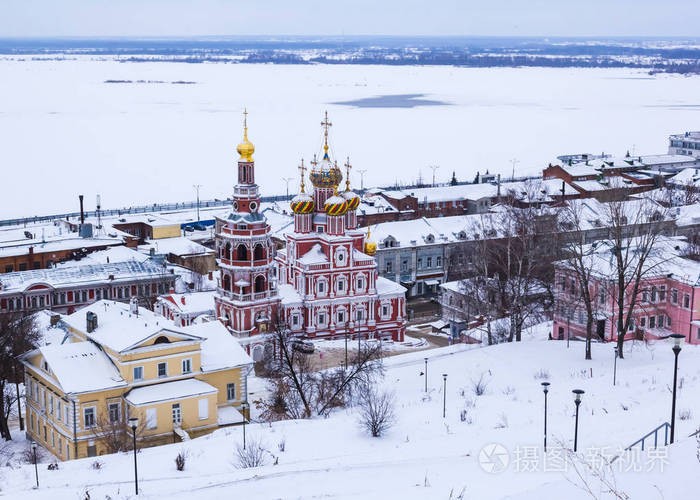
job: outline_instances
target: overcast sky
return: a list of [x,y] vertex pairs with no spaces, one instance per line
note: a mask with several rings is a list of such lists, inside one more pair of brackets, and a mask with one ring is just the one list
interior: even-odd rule
[[341,34],[398,35],[482,35],[603,36],[626,35],[657,36],[700,36],[700,6],[697,0],[354,0],[24,0],[0,0],[0,36],[179,36],[216,35],[337,35]]

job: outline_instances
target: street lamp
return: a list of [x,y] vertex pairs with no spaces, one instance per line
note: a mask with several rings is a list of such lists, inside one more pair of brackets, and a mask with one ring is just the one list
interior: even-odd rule
[[243,410],[243,448],[245,451],[246,447],[246,426],[245,428],[247,421],[246,412],[249,408],[249,403],[244,401],[241,405],[241,409]]
[[547,397],[549,389],[550,382],[542,382],[541,384],[543,388],[544,396],[544,451],[546,454],[547,446]]
[[669,336],[672,339],[673,345],[672,349],[674,354],[674,370],[672,404],[671,426],[670,443],[673,444],[674,442],[675,425],[676,403],[677,381],[678,360],[678,356],[681,350],[681,345],[685,337],[681,334],[673,334]]
[[619,349],[617,345],[614,348],[614,375],[613,384],[615,387],[616,383],[616,365],[617,359],[619,356]]
[[427,365],[428,367],[428,358],[426,357],[424,358],[425,366],[425,372],[424,370],[425,378],[424,382],[425,386],[425,391],[427,394],[427,384],[428,370]]
[[37,458],[37,445],[36,441],[32,440],[31,445],[33,456],[35,468],[36,486],[33,488],[38,489],[39,487],[38,473]]
[[132,429],[133,439],[134,463],[134,473],[135,489],[135,493],[137,496],[139,491],[138,488],[138,483],[137,460],[136,437],[136,430],[138,426],[139,421],[137,417],[132,417],[128,419],[128,423],[131,429]]
[[577,450],[578,425],[579,413],[579,408],[581,401],[581,397],[585,391],[578,389],[572,391],[575,396],[576,413],[575,422],[575,429],[574,448],[574,452],[578,451]]
[[446,384],[447,374],[443,374],[443,380],[444,384],[443,391],[443,418],[445,418],[446,414]]

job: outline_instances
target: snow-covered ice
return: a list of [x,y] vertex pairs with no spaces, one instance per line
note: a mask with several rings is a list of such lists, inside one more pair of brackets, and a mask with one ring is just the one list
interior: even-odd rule
[[[353,183],[359,185],[358,170],[366,169],[365,186],[414,181],[420,168],[424,179],[429,181],[430,165],[439,165],[437,180],[448,181],[454,169],[459,179],[472,179],[478,170],[511,174],[510,158],[518,158],[516,174],[540,172],[549,159],[561,154],[587,152],[654,154],[666,152],[668,135],[698,128],[697,78],[677,75],[651,75],[627,69],[586,69],[414,67],[406,66],[191,64],[170,62],[124,63],[108,58],[76,56],[64,61],[43,61],[7,56],[0,58],[0,163],[3,167],[3,203],[0,218],[77,210],[77,193],[86,194],[86,208],[93,209],[94,195],[101,192],[103,208],[194,199],[193,184],[201,184],[202,199],[230,197],[235,179],[235,145],[240,141],[243,106],[249,110],[250,139],[256,144],[257,180],[264,194],[283,194],[287,188],[283,177],[296,177],[299,158],[309,159],[319,148],[321,115],[326,108],[331,116],[333,147],[341,163],[348,154],[355,168]],[[360,108],[330,103],[394,94],[425,94],[426,99],[444,101],[450,105],[404,108]],[[167,83],[103,83],[107,80],[162,81]],[[197,82],[190,85],[170,84],[179,80]],[[297,190],[293,180],[289,191]]]

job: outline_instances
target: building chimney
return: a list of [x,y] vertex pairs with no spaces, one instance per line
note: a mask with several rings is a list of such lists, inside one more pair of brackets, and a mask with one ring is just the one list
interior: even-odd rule
[[182,296],[181,299],[181,303],[184,305],[186,305],[186,301],[185,296]]
[[90,311],[89,310],[86,314],[86,324],[87,332],[90,333],[97,329],[98,325],[98,321],[97,316],[94,312]]
[[81,225],[84,224],[84,217],[83,198],[84,198],[82,194],[80,196],[79,194],[80,210],[80,215]]
[[130,313],[136,315],[134,316],[138,316],[139,310],[138,302],[138,298],[133,296],[130,300]]

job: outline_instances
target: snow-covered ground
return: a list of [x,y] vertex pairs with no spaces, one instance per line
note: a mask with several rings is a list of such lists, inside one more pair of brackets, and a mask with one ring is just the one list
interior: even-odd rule
[[[668,135],[697,128],[697,77],[647,74],[627,69],[468,68],[391,66],[190,64],[170,62],[122,63],[106,58],[74,56],[64,61],[35,61],[29,56],[0,58],[0,163],[3,167],[3,185],[23,188],[5,190],[0,218],[78,210],[76,194],[85,193],[86,208],[92,209],[96,193],[102,193],[102,207],[195,199],[193,184],[201,184],[202,199],[230,197],[235,179],[235,145],[240,141],[243,106],[249,109],[250,139],[256,144],[257,180],[264,194],[284,194],[288,177],[296,178],[299,159],[319,151],[321,114],[327,108],[331,117],[333,146],[340,163],[349,155],[354,166],[353,183],[359,185],[359,170],[366,169],[365,186],[415,181],[420,169],[425,180],[431,179],[430,165],[439,165],[437,180],[448,181],[454,169],[459,179],[472,179],[478,170],[511,174],[511,159],[518,158],[516,174],[539,173],[555,155],[580,152],[624,154],[628,149],[639,154],[666,152]],[[423,93],[425,99],[449,103],[412,108],[361,108],[333,103],[378,96]],[[135,83],[109,83],[105,80],[130,80]],[[290,192],[297,189],[296,180],[290,183]],[[195,84],[171,83],[186,80]]]
[[[349,498],[456,499],[464,489],[463,499],[577,499],[592,498],[573,484],[576,475],[560,461],[561,446],[572,446],[574,427],[574,405],[571,389],[585,389],[580,414],[579,452],[593,459],[597,451],[610,457],[670,417],[673,354],[668,343],[626,345],[626,359],[618,361],[617,386],[612,386],[613,353],[611,344],[594,344],[592,361],[583,360],[583,344],[547,341],[544,327],[538,340],[483,348],[459,345],[388,357],[385,385],[396,392],[398,422],[383,438],[370,438],[360,430],[354,410],[340,410],[325,419],[247,425],[248,442],[259,439],[269,451],[267,466],[251,469],[237,469],[234,457],[236,445],[242,441],[242,428],[229,428],[186,443],[146,449],[138,453],[141,497],[196,500],[218,498],[275,499]],[[645,454],[615,462],[617,487],[635,499],[697,499],[697,490],[692,480],[700,470],[695,439],[686,437],[700,424],[700,348],[685,346],[680,354],[678,410],[689,418],[677,421],[676,444],[656,457]],[[33,491],[34,468],[30,465],[0,470],[1,495],[14,499],[74,500],[89,489],[90,499],[129,498],[133,495],[133,455],[100,456],[101,470],[92,470],[93,458],[60,464],[59,471],[47,471],[45,462],[39,466],[41,488]],[[549,450],[546,463],[542,452],[543,396],[540,383],[546,379],[551,383],[549,398]],[[496,443],[509,461],[502,472],[489,472],[495,463],[486,460],[482,450],[491,451]],[[174,457],[183,449],[188,455],[185,472],[175,471]],[[486,394],[475,396],[472,384],[482,377],[487,383]],[[428,394],[424,393],[424,357],[428,356]],[[596,498],[612,498],[599,492],[600,486],[592,483]],[[442,374],[447,373],[447,390],[444,395]],[[468,409],[466,421],[460,420],[460,411]],[[446,394],[446,418],[441,417]]]

